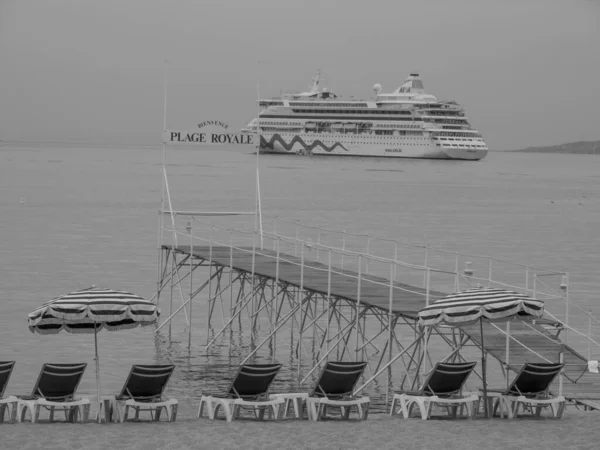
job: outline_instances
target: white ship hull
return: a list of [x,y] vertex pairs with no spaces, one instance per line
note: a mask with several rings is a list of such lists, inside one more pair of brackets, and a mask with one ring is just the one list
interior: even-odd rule
[[262,132],[260,151],[264,153],[326,155],[363,156],[382,157],[472,160],[479,160],[486,156],[488,150],[477,148],[457,148],[447,147],[437,143],[431,138],[419,138],[399,136],[383,136],[334,133],[274,133]]
[[382,93],[380,84],[374,85],[375,97],[367,100],[345,99],[325,89],[319,90],[319,75],[315,77],[309,91],[296,94],[287,94],[277,98],[259,100],[260,115],[249,123],[243,132],[260,134],[260,151],[273,153],[404,158],[479,160],[487,156],[488,148],[479,132],[471,127],[464,110],[458,103],[451,101],[438,101],[436,97],[425,92],[423,84],[416,73],[411,73],[400,87],[390,93]]

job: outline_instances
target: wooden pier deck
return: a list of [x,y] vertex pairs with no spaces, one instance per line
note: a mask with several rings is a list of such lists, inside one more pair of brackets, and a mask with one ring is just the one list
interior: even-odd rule
[[[516,321],[511,322],[511,335],[540,356],[533,354],[521,345],[511,341],[509,356],[510,367],[516,371],[526,362],[558,361],[563,344],[560,339],[549,332],[542,326],[543,320],[533,324]],[[588,373],[586,358],[569,346],[564,346],[565,380],[563,387],[563,395],[569,399],[600,399],[600,375]],[[328,265],[311,260],[305,262],[301,277],[301,259],[292,255],[280,253],[278,279],[288,284],[325,295],[328,293]],[[234,270],[253,273],[253,251],[252,247],[232,248],[224,246],[198,246],[180,245],[175,248],[175,252],[187,255],[192,251],[194,257],[222,267],[232,266]],[[402,283],[395,282],[392,299],[392,313],[410,320],[417,320],[419,311],[426,305],[427,289]],[[360,304],[389,312],[390,280],[365,274],[361,274],[361,280],[377,281],[377,284],[365,282],[361,284]],[[331,276],[331,295],[352,302],[357,302],[357,272],[334,267]],[[483,347],[495,358],[504,363],[507,336],[495,327],[505,325],[484,323],[484,334]],[[254,255],[254,273],[263,277],[276,279],[277,256],[276,252],[262,249]],[[476,344],[481,345],[479,325],[460,327]],[[429,301],[432,302],[448,294],[438,291],[429,291]],[[174,247],[163,244],[163,249],[168,250]]]
[[[279,280],[298,287],[302,285],[303,289],[327,295],[328,287],[328,265],[313,261],[305,261],[303,274],[301,278],[301,259],[295,256],[281,253],[279,259]],[[193,247],[193,256],[207,261],[211,259],[213,264],[226,267],[232,266],[235,270],[252,273],[252,248],[234,249],[227,247],[212,247],[212,253],[209,247]],[[395,282],[392,303],[392,310],[393,314],[412,320],[418,320],[418,313],[426,304],[426,289],[402,283]],[[360,303],[389,312],[390,280],[365,274],[361,274],[362,281]],[[351,301],[356,303],[358,291],[357,286],[358,272],[333,267],[331,278],[331,295]],[[262,250],[255,255],[254,268],[254,274],[274,279],[276,275],[277,257],[276,252],[268,250]],[[434,291],[429,291],[430,303],[443,297],[445,293]],[[191,249],[189,245],[180,245],[175,248],[176,252],[189,255]],[[363,280],[373,281],[377,283],[367,283]],[[170,245],[162,247],[166,249],[171,249]]]

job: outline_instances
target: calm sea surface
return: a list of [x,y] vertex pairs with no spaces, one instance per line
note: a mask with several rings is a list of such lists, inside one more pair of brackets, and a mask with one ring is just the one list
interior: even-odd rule
[[[572,155],[492,153],[480,162],[438,161],[260,155],[260,168],[263,214],[418,243],[426,243],[446,249],[481,254],[570,273],[573,302],[600,317],[597,295],[600,290],[600,156]],[[149,298],[155,293],[157,266],[157,210],[160,206],[162,149],[155,148],[80,148],[56,145],[0,146],[0,360],[18,361],[7,392],[17,394],[30,392],[42,362],[88,361],[89,366],[79,391],[94,392],[93,337],[89,335],[34,335],[27,330],[27,314],[40,304],[62,294],[93,285],[126,289]],[[200,391],[220,385],[229,372],[230,355],[206,354],[205,309],[200,302],[194,305],[194,338],[190,348],[179,318],[170,338],[165,332],[155,336],[153,328],[99,334],[103,391],[118,391],[132,363],[175,362],[178,366],[168,393],[197,406]],[[167,157],[170,188],[175,210],[253,210],[256,158],[250,149],[170,149]],[[588,320],[574,312],[570,321],[587,333]],[[581,352],[587,356],[587,344],[582,344]],[[600,358],[600,350],[593,349],[593,357]],[[600,330],[594,323],[596,339]]]

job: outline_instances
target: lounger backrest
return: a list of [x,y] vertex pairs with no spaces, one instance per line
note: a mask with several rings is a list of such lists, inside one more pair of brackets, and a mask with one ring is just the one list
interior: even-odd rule
[[526,363],[511,384],[507,392],[511,395],[538,395],[546,392],[555,378],[563,368],[563,364],[559,363]]
[[435,395],[451,395],[460,392],[464,384],[476,365],[476,362],[462,363],[450,363],[438,362],[429,374],[422,388],[423,393]]
[[43,365],[32,393],[32,397],[41,397],[53,401],[67,401],[73,398],[88,363],[80,363],[78,364],[45,364]]
[[267,396],[269,388],[275,377],[281,368],[282,364],[255,364],[251,365],[242,365],[239,369],[228,390],[228,395],[236,398],[249,399]]
[[118,398],[130,398],[139,401],[149,401],[160,400],[167,384],[174,370],[175,365],[133,365]]
[[0,399],[3,398],[5,390],[7,385],[15,363],[14,361],[10,361],[6,362],[0,362]]
[[365,362],[327,362],[321,373],[313,391],[309,394],[311,396],[333,398],[342,398],[352,395],[355,387],[362,374],[367,363]]

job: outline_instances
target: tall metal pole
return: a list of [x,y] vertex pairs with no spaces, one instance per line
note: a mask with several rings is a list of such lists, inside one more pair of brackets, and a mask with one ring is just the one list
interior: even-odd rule
[[301,381],[301,369],[302,351],[303,329],[303,309],[302,305],[304,293],[304,243],[301,244],[301,264],[300,285],[298,294],[300,310],[299,331],[298,354],[297,371],[298,369],[298,389],[300,389]]
[[[161,210],[159,214],[157,244],[158,249],[157,274],[157,291],[156,304],[158,305],[160,300],[162,263],[162,231],[164,224],[164,207],[165,185],[164,174],[161,193]],[[164,84],[163,88],[164,92],[163,119],[163,146],[162,150],[163,154],[162,157],[163,171],[164,173],[166,162],[166,143],[164,137],[167,127],[167,62],[165,59],[164,74]]]
[[332,251],[329,247],[328,254],[328,272],[327,295],[327,319],[326,338],[326,342],[327,360],[329,357],[329,331],[331,319],[331,286],[332,276],[331,278],[332,272]]
[[[393,333],[392,329],[393,315],[392,311],[393,303],[394,276],[395,267],[394,266],[394,262],[390,262],[390,278],[389,295],[388,328],[388,365],[392,359],[392,347]],[[391,365],[388,368],[388,380],[386,388],[386,408],[389,403],[389,394],[392,374]]]
[[260,194],[259,169],[259,156],[261,131],[260,124],[260,61],[257,61],[257,111],[258,109],[257,118],[257,128],[256,139],[257,143],[256,150],[256,197],[255,206],[256,210],[255,227],[256,231],[260,233],[260,248],[263,249],[263,240],[262,217],[262,208]]
[[[102,422],[101,421],[100,410],[101,401],[100,392],[100,375],[99,362],[98,347],[97,338],[98,328],[99,324],[95,324],[94,333],[95,356],[96,376],[97,401],[98,410],[97,419],[98,423]],[[108,411],[105,410],[105,415],[106,421],[108,424],[108,418],[109,416]]]
[[356,336],[355,357],[355,361],[358,361],[359,339],[359,316],[361,293],[361,289],[362,267],[362,255],[358,254],[358,273],[357,294],[356,309],[355,328]]
[[192,314],[193,280],[193,258],[194,252],[193,229],[193,222],[194,218],[192,217],[189,223],[189,227],[188,231],[190,236],[190,248],[189,267],[190,289],[189,312],[189,318],[188,341],[188,347],[191,347],[192,329]]
[[489,418],[488,411],[488,404],[486,372],[486,353],[484,345],[483,322],[483,318],[480,318],[481,347],[482,355],[481,354],[482,368],[483,394],[484,406],[484,416],[486,419]]

